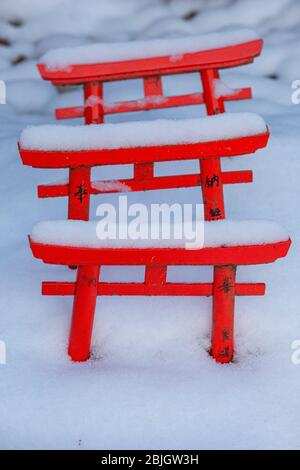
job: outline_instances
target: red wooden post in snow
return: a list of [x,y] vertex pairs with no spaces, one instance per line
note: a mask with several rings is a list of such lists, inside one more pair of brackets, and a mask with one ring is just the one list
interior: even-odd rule
[[229,266],[214,266],[213,293],[213,313],[212,340],[211,355],[218,363],[227,363],[232,361],[234,350],[234,315],[235,291],[236,266],[229,265]]
[[80,166],[78,167],[70,168],[69,175],[69,188],[68,211],[68,218],[74,220],[89,220],[90,191],[90,175],[91,171],[90,167]]
[[103,103],[103,84],[99,81],[92,81],[84,83],[84,112],[85,124],[101,124],[104,122]]
[[96,265],[89,265],[87,266],[79,266],[77,274],[76,289],[73,308],[73,312],[68,352],[71,358],[75,361],[86,361],[90,355],[90,347],[93,327],[95,307],[96,306],[98,282],[99,277],[100,267]]
[[[91,170],[90,166],[76,166],[69,169],[69,192],[68,215],[68,219],[79,220],[89,220],[90,193],[91,189]],[[103,122],[102,89],[102,84],[98,81],[92,81],[84,84],[84,112],[85,124],[98,124]]]
[[[234,321],[235,285],[236,266],[214,266],[213,297],[212,340],[211,355],[216,361],[222,363],[227,363],[232,361],[234,349],[233,339]],[[220,157],[213,159],[200,159],[200,165],[202,178],[202,188],[204,207],[205,220],[211,221],[225,218],[225,211],[221,161]],[[217,98],[215,92],[215,81],[220,78],[218,70],[208,69],[201,71],[201,75],[205,105],[208,115],[220,114],[225,112],[224,102],[221,98]]]
[[167,274],[167,266],[155,265],[150,265],[152,264],[145,266],[145,274],[144,281],[146,286],[165,286],[166,282]]
[[[153,76],[145,77],[143,81],[144,89],[144,95],[146,99],[162,98],[163,94],[162,83],[161,78],[158,74],[157,76]],[[152,162],[146,163],[138,163],[134,164],[134,178],[137,182],[146,180],[154,178],[154,163]]]
[[[202,189],[205,220],[216,220],[225,218],[225,213],[223,189],[223,185],[221,171],[221,162],[219,157],[214,159],[201,159],[200,164],[202,183]],[[215,97],[215,80],[220,77],[217,72],[211,69],[201,71],[201,76],[203,88],[204,101],[208,115],[211,115],[223,113],[225,110],[222,100]]]

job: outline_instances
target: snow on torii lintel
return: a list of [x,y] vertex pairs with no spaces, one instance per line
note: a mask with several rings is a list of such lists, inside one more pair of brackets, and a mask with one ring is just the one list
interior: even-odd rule
[[106,63],[119,61],[134,60],[166,56],[171,56],[171,60],[176,60],[177,57],[183,54],[197,52],[205,51],[232,46],[260,39],[259,35],[254,31],[250,29],[237,29],[235,30],[218,32],[199,35],[192,35],[183,37],[155,39],[147,40],[110,43],[102,43],[66,48],[60,48],[49,51],[41,57],[40,62],[46,66],[49,70],[55,70],[64,69],[74,64],[79,65],[97,63]]
[[263,134],[267,132],[267,127],[262,117],[253,113],[227,113],[225,114],[194,119],[172,120],[163,119],[152,121],[130,122],[112,124],[81,126],[68,126],[52,125],[30,126],[24,129],[20,138],[20,145],[23,150],[56,151],[71,151],[144,147],[187,144],[225,140]]
[[[183,238],[179,240],[173,238],[169,240],[164,239],[154,240],[150,238],[146,239],[132,239],[128,238],[124,239],[100,239],[97,235],[97,221],[90,222],[69,220],[70,221],[47,221],[38,223],[33,229],[31,235],[31,240],[36,243],[69,246],[99,248],[126,248],[130,247],[139,248],[152,247],[156,248],[179,247],[185,247],[190,240]],[[199,248],[239,246],[261,245],[286,241],[289,239],[288,232],[278,224],[272,221],[254,220],[237,221],[229,220],[219,220],[221,221],[207,222],[201,221],[202,225],[202,236],[199,242],[199,247],[195,246],[192,248]],[[171,225],[171,234],[174,227]]]

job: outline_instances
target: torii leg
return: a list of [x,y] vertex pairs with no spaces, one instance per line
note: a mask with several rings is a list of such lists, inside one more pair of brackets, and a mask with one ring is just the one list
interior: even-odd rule
[[90,353],[90,348],[95,310],[100,267],[95,265],[78,266],[76,286],[73,308],[73,313],[68,352],[73,361],[85,361],[89,359]]
[[75,220],[83,220],[88,221],[89,219],[90,192],[91,186],[90,180],[91,170],[89,167],[77,167],[75,168],[70,168],[69,173],[69,188],[68,211],[68,219]]
[[[205,220],[216,220],[225,218],[224,198],[222,176],[221,162],[220,158],[216,158],[212,159],[200,159],[200,167],[202,183],[202,190],[205,215]],[[223,100],[215,96],[215,80],[219,78],[218,70],[209,69],[201,71],[201,77],[205,104],[208,116],[222,113],[225,111]]]
[[213,292],[213,313],[212,336],[212,342],[211,355],[218,363],[227,363],[232,361],[234,350],[234,315],[235,293],[236,270],[236,266],[230,265],[226,266],[215,266],[214,269]]

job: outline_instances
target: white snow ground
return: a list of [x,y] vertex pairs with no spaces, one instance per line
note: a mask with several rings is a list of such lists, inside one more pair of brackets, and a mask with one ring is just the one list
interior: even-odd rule
[[[279,449],[300,448],[300,367],[291,363],[292,342],[300,337],[299,308],[299,174],[300,106],[291,104],[291,80],[300,79],[299,43],[300,39],[300,6],[298,0],[279,0],[261,3],[255,0],[197,0],[164,2],[145,0],[44,0],[1,0],[1,36],[10,40],[12,45],[0,47],[0,79],[7,81],[8,105],[0,105],[0,152],[2,209],[0,309],[0,338],[7,346],[7,365],[0,365],[0,448],[5,449],[53,448],[90,449],[170,448],[181,449]],[[270,127],[271,137],[268,148],[252,156],[224,160],[224,169],[254,169],[255,183],[246,185],[225,186],[228,218],[274,219],[287,228],[294,242],[288,257],[272,265],[240,268],[238,274],[239,281],[266,281],[268,288],[266,297],[236,298],[236,362],[226,366],[216,364],[208,355],[211,314],[209,298],[99,298],[94,331],[93,359],[86,364],[73,364],[66,356],[66,347],[71,314],[71,298],[40,296],[41,280],[71,280],[75,274],[62,267],[44,265],[31,257],[26,237],[34,224],[42,220],[65,218],[66,199],[37,200],[36,185],[65,177],[64,171],[36,170],[21,166],[16,143],[22,128],[29,125],[54,123],[53,107],[80,103],[81,94],[76,89],[62,95],[40,80],[34,65],[38,56],[52,47],[84,44],[95,41],[122,40],[193,32],[200,33],[232,25],[255,27],[266,40],[265,52],[255,64],[226,72],[222,77],[230,87],[253,85],[255,100],[226,105],[229,111],[260,112]],[[129,200],[150,202],[199,201],[199,189],[128,194]],[[203,108],[197,107],[115,116],[110,121],[180,117],[193,118],[204,114]],[[111,84],[105,90],[108,101],[132,98],[141,93],[141,82]],[[211,280],[210,268],[178,268],[170,270],[170,280]],[[198,76],[188,76],[164,80],[165,89],[177,93],[198,91]],[[103,280],[141,280],[142,269],[126,268],[103,268]],[[186,162],[181,164],[164,164],[156,171],[161,174],[182,169],[187,172],[197,167]],[[116,167],[93,172],[109,179],[116,176]],[[197,10],[201,12],[187,22],[181,17]],[[18,28],[7,23],[20,18],[24,23]],[[11,65],[21,55],[28,57],[27,61]],[[93,198],[92,214],[100,200],[101,196]],[[118,170],[119,176],[128,177],[128,168]],[[117,201],[117,195],[108,195],[107,199]]]

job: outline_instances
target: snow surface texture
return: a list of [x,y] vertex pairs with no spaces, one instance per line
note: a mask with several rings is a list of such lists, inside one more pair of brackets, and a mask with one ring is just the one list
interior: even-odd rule
[[225,140],[242,137],[263,134],[268,130],[262,117],[252,113],[230,113],[219,115],[196,119],[174,120],[158,120],[146,122],[134,122],[115,124],[80,126],[46,125],[26,128],[22,133],[20,139],[20,144],[23,149],[57,151],[68,151],[100,149],[110,149],[172,145],[199,143],[203,142]]
[[146,41],[142,41],[120,42],[112,44],[106,43],[95,44],[70,48],[62,48],[47,52],[40,60],[49,69],[63,69],[73,64],[85,64],[100,63],[140,59],[154,57],[171,56],[171,61],[173,56],[175,61],[177,56],[187,53],[209,50],[240,44],[259,39],[258,34],[253,31],[246,29],[220,33],[212,33],[204,35],[187,37],[160,39],[154,39]]
[[[141,239],[137,240],[126,239],[106,240],[100,240],[97,235],[97,226],[98,222],[68,221],[46,221],[38,223],[33,229],[31,235],[32,240],[37,243],[67,246],[90,247],[96,248],[101,247],[135,247],[139,248],[148,247],[159,247],[163,246],[184,247],[188,239],[176,240],[153,240],[149,239],[145,240]],[[288,235],[286,231],[275,222],[267,221],[236,221],[222,220],[214,222],[203,222],[203,230],[204,240],[201,240],[200,248],[210,247],[227,246],[260,245],[288,240]],[[174,233],[174,227],[170,226],[171,233]],[[146,232],[150,233],[150,228],[148,227]]]
[[[17,79],[22,92],[22,80],[31,80],[31,89],[19,94],[18,105],[32,101],[35,110],[17,111],[8,88],[9,104],[0,106],[0,155],[2,207],[0,258],[2,276],[0,286],[0,339],[6,343],[7,365],[0,365],[0,447],[4,449],[90,449],[171,449],[299,449],[300,419],[299,403],[300,367],[292,362],[292,343],[300,338],[299,312],[300,292],[299,174],[300,170],[299,150],[300,106],[291,105],[291,80],[300,79],[300,17],[298,0],[176,0],[167,3],[155,0],[0,0],[1,33],[12,45],[0,47],[1,78],[7,83]],[[217,365],[209,356],[211,321],[211,298],[154,298],[98,297],[94,330],[92,359],[84,364],[71,364],[66,353],[72,306],[72,297],[41,297],[40,291],[41,280],[74,281],[76,273],[63,267],[45,265],[32,257],[26,236],[35,224],[43,220],[66,219],[67,198],[36,199],[36,185],[67,177],[65,170],[35,170],[21,165],[16,143],[24,126],[54,123],[53,112],[54,107],[82,105],[82,90],[77,88],[49,95],[48,105],[41,101],[37,112],[35,86],[41,82],[35,63],[50,47],[68,47],[76,34],[79,43],[140,39],[204,33],[238,25],[258,30],[265,42],[263,53],[252,65],[221,72],[221,78],[231,88],[253,86],[254,100],[226,103],[226,109],[235,112],[253,111],[262,115],[270,127],[271,135],[268,147],[260,151],[259,158],[223,159],[223,171],[254,169],[254,184],[225,185],[226,214],[229,219],[274,219],[287,228],[293,241],[288,257],[269,265],[240,267],[237,274],[238,282],[267,282],[266,297],[236,297],[236,362],[227,366]],[[199,188],[128,194],[129,203],[199,203]],[[197,118],[205,114],[204,106],[182,108],[109,116],[109,122],[136,120]],[[109,102],[143,97],[142,82],[136,81],[104,85],[104,99]],[[212,282],[212,270],[208,267],[174,267],[168,271],[169,282]],[[164,91],[167,95],[200,92],[199,74],[163,78]],[[100,279],[104,281],[143,281],[143,267],[103,267]],[[199,163],[188,161],[155,165],[156,176],[198,172]],[[111,180],[131,177],[131,168],[115,167],[95,168],[93,178]],[[108,200],[106,195],[92,197],[91,214],[94,218],[97,204]],[[26,60],[14,65],[18,49],[26,53]],[[13,26],[8,20],[22,20],[20,27]],[[111,194],[108,201],[117,204],[118,196]]]

